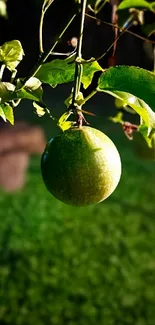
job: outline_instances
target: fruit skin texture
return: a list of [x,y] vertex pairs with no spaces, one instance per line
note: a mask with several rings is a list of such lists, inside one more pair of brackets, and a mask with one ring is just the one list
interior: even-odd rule
[[82,128],[74,127],[62,133],[49,141],[41,159],[41,167],[43,179],[48,190],[59,200],[67,204],[78,206],[84,206],[100,202],[107,198],[115,189],[120,179],[121,173],[121,162],[119,154],[114,144],[105,134],[98,130],[84,125]]

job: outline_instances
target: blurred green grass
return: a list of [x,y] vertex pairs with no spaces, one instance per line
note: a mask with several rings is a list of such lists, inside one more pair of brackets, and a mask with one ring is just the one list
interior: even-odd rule
[[[44,325],[48,324],[55,325],[154,325],[155,313],[155,210],[154,188],[155,180],[154,164],[145,162],[133,156],[130,142],[125,138],[117,124],[110,127],[108,123],[103,127],[100,118],[94,121],[94,125],[102,129],[110,136],[117,146],[122,158],[123,172],[121,180],[115,192],[105,201],[97,205],[89,206],[85,208],[78,208],[65,205],[54,198],[47,192],[43,183],[40,172],[40,159],[35,157],[31,161],[28,173],[27,182],[24,189],[14,195],[0,193],[0,325]],[[48,127],[47,134],[51,132]]]

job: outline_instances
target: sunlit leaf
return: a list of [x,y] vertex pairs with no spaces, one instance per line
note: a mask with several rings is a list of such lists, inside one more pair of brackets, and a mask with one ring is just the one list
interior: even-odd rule
[[20,41],[16,40],[12,40],[14,41],[5,42],[0,48],[0,61],[4,63],[7,67],[9,70],[13,71],[17,66],[23,58],[24,52],[21,44]]
[[[132,114],[136,114],[136,112],[131,108],[132,107],[128,105],[126,101],[125,101],[121,98],[117,98],[116,96],[115,101],[115,105],[117,108],[118,109],[123,109],[123,110],[128,112]],[[130,97],[132,97],[131,94],[130,95],[129,93]],[[129,101],[132,102],[132,100]]]
[[86,63],[83,65],[83,69],[82,82],[85,89],[91,84],[93,77],[95,72],[99,71],[103,71],[103,70],[100,66],[97,61],[93,61],[95,62]]
[[144,9],[148,9],[152,11],[155,4],[155,2],[151,2],[153,3],[143,0],[124,0],[119,4],[118,8],[118,12],[120,10],[130,9],[131,8]]
[[155,110],[155,75],[148,71],[140,68],[123,66],[114,67],[110,68],[100,76],[98,86],[98,91],[103,91],[110,94],[115,97],[123,100],[128,105],[131,107],[141,116],[145,123],[150,129],[155,128],[155,113],[152,111]]
[[59,119],[58,124],[61,125],[65,122],[66,122],[69,117],[72,113],[70,112],[65,112]]
[[62,130],[63,131],[65,131],[72,127],[76,122],[70,121],[65,121],[67,122],[62,123],[64,124],[58,125]]
[[65,112],[60,118],[57,124],[60,128],[64,131],[68,129],[76,123],[76,122],[71,121],[67,121],[67,120],[70,116],[72,113],[73,112],[68,111],[70,112]]
[[15,97],[14,93],[15,87],[14,85],[8,82],[0,82],[0,97],[2,102],[14,99]]
[[41,101],[43,93],[43,91],[40,80],[34,77],[28,80],[23,88],[20,88],[20,81],[18,82],[18,86],[16,90],[17,96],[19,98],[23,98],[32,100],[37,101]]
[[74,78],[75,64],[71,63],[72,64],[69,64],[63,60],[56,59],[51,62],[46,63],[42,65],[42,66],[36,75],[36,77],[44,83],[48,83],[49,84],[53,87],[56,87],[58,83],[59,84],[70,82],[74,80]]
[[33,105],[38,116],[41,117],[45,115],[46,113],[45,108],[39,105],[37,104],[39,103],[33,102]]
[[10,105],[6,104],[5,106],[3,103],[2,108],[5,115],[6,120],[8,120],[13,126],[14,124],[14,116],[13,109]]
[[[49,84],[53,87],[55,87],[59,84],[71,82],[74,80],[75,68],[75,62],[69,63],[67,61],[63,60],[56,59],[51,62],[46,63],[42,65],[42,66],[36,75],[36,77],[44,83],[48,83]],[[97,61],[87,63],[83,64],[83,69],[82,82],[85,89],[89,86],[96,71],[103,71],[103,70],[99,65]]]

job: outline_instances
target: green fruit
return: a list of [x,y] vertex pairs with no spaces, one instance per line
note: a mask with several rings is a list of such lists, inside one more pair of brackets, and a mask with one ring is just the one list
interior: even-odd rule
[[83,128],[73,127],[50,140],[42,156],[41,163],[41,167],[43,179],[48,190],[58,199],[67,204],[78,206],[83,206],[100,202],[107,198],[115,189],[120,179],[121,173],[121,163],[119,154],[114,144],[105,134],[98,130],[84,125]]
[[155,135],[152,136],[151,143],[151,147],[149,147],[147,142],[140,132],[135,132],[133,142],[133,150],[136,155],[143,159],[148,160],[155,161]]

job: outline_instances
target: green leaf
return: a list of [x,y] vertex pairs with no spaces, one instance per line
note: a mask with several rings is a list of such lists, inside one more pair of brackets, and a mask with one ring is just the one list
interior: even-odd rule
[[15,99],[15,93],[14,95],[15,86],[12,84],[8,82],[0,82],[0,97],[2,102],[10,100]]
[[[136,114],[136,112],[131,108],[132,107],[128,105],[126,101],[125,101],[120,97],[121,98],[117,97],[115,99],[115,105],[117,109],[122,109],[132,114]],[[129,93],[130,97],[133,97],[133,99],[130,98],[130,102],[133,102],[134,98],[134,96],[130,96],[132,95],[130,94]]]
[[150,129],[155,128],[155,114],[151,109],[155,110],[155,75],[148,71],[140,68],[123,66],[114,67],[110,68],[100,76],[98,84],[98,90],[108,93],[117,98],[122,99],[125,103],[131,107],[141,116],[145,123]]
[[154,122],[155,114],[151,109],[144,101],[137,97],[131,95],[131,94],[124,92],[117,92],[117,91],[112,95],[120,99],[123,99],[124,103],[132,108],[135,112],[139,114],[145,122],[148,128],[153,128],[154,126]]
[[46,113],[45,108],[39,105],[35,102],[33,102],[33,105],[35,109],[38,116],[41,117],[45,115]]
[[50,111],[46,108],[44,104],[40,103],[33,102],[33,105],[35,109],[38,116],[41,117],[45,115],[46,113],[50,114]]
[[58,83],[59,84],[70,82],[74,80],[75,63],[68,64],[65,60],[61,60],[57,59],[50,62],[46,63],[42,65],[42,66],[36,75],[36,77],[44,83],[47,83],[51,85],[49,86],[56,87]]
[[0,48],[0,61],[4,63],[9,70],[14,71],[17,66],[23,58],[24,52],[21,44],[20,41],[16,40],[12,40],[14,41],[7,42],[3,44]]
[[143,9],[148,9],[152,11],[154,10],[153,7],[154,9],[155,2],[153,2],[151,3],[144,0],[125,0],[121,2],[118,7],[118,11],[120,10],[124,10],[132,8]]
[[[23,98],[35,101],[40,101],[42,100],[43,90],[41,86],[41,84],[40,80],[34,77],[33,77],[28,80],[23,88],[20,88],[20,79],[18,82],[18,86],[16,90],[17,97],[19,98]],[[18,89],[19,87],[19,91]]]
[[71,121],[67,121],[65,122],[61,125],[62,126],[58,125],[62,130],[63,131],[65,131],[72,127],[75,123],[76,125],[76,122]]
[[[59,84],[71,82],[74,80],[75,68],[75,62],[69,63],[67,61],[63,60],[56,59],[51,62],[43,64],[42,66],[36,75],[36,77],[44,83],[48,83],[49,84],[53,87],[55,87]],[[94,62],[90,62],[83,64],[83,70],[82,81],[84,88],[87,88],[90,84],[92,80],[93,76],[96,71],[103,71],[103,70],[100,66],[97,61],[92,61]]]
[[67,120],[70,116],[72,113],[73,112],[65,112],[60,118],[57,124],[60,128],[64,131],[68,129],[75,124],[77,123],[72,121],[67,121]]
[[93,61],[95,62],[85,63],[84,62],[83,69],[82,82],[85,89],[91,84],[93,77],[95,72],[99,71],[103,71],[103,70],[100,66],[97,61]]
[[13,126],[14,122],[14,118],[13,109],[9,104],[1,104],[0,107],[0,118],[1,116],[6,123],[6,120],[8,120]]
[[4,105],[3,103],[2,108],[5,115],[6,120],[8,120],[13,126],[14,124],[14,116],[13,109],[10,105],[6,104],[8,105]]
[[65,112],[60,118],[58,122],[59,125],[61,125],[65,122],[66,122],[69,117],[72,113],[68,111],[69,112]]

